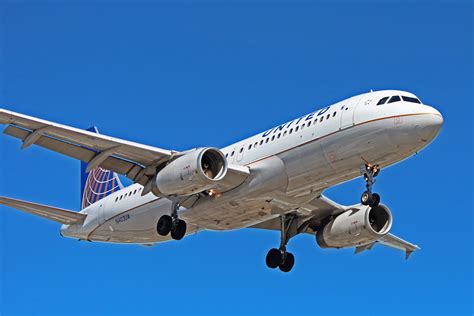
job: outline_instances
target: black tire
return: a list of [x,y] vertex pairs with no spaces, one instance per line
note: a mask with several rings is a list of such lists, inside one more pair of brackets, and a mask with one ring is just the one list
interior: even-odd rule
[[287,272],[291,271],[294,265],[295,259],[293,254],[292,253],[288,253],[287,252],[286,257],[283,263],[279,265],[279,269],[283,272]]
[[175,240],[180,240],[185,236],[187,228],[187,226],[186,222],[182,220],[178,220],[178,222],[171,230],[171,237]]
[[273,249],[270,249],[266,256],[266,264],[268,268],[274,269],[278,267],[282,262],[282,254],[280,250],[275,248],[271,248]]
[[360,200],[362,205],[370,205],[371,201],[371,194],[367,191],[366,191],[361,195],[361,199]]
[[172,220],[171,216],[167,215],[162,215],[164,216],[161,216],[157,224],[157,233],[162,236],[165,236],[169,234],[171,230],[172,226]]
[[373,193],[372,196],[370,203],[371,208],[372,207],[375,207],[379,205],[380,201],[380,195],[376,193]]

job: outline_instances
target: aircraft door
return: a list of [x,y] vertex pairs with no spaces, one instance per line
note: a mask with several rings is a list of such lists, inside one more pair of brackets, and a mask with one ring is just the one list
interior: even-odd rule
[[104,210],[105,208],[103,203],[100,203],[98,211],[98,219],[99,225],[102,225],[105,221],[105,210]]
[[238,146],[240,147],[236,149],[236,161],[239,162],[243,159],[243,157],[245,149],[245,144],[244,144],[240,146]]
[[360,97],[354,97],[344,102],[340,109],[342,112],[340,122],[340,129],[344,129],[353,126],[354,122],[354,111],[360,99]]

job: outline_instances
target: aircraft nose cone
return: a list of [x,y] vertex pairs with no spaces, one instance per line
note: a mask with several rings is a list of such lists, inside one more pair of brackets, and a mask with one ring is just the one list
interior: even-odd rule
[[417,127],[417,131],[420,137],[422,142],[429,143],[438,135],[440,131],[444,121],[442,116],[439,111],[432,107],[428,107],[428,115],[424,115],[423,119]]

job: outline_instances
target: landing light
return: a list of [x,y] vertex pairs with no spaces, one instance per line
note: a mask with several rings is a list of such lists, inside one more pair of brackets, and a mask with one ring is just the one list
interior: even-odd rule
[[217,198],[221,196],[221,193],[216,190],[212,189],[211,188],[208,192],[208,195],[211,197],[215,197]]

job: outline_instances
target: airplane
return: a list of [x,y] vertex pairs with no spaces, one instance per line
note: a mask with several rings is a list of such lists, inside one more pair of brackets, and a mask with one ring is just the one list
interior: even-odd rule
[[[381,203],[380,195],[372,191],[375,180],[381,170],[416,154],[437,138],[443,123],[443,117],[434,107],[424,104],[412,93],[396,90],[381,90],[357,95],[302,116],[220,149],[212,147],[195,148],[183,151],[168,150],[99,134],[96,127],[84,130],[55,123],[0,108],[0,123],[6,125],[4,133],[21,140],[23,149],[35,144],[81,161],[81,206],[79,212],[0,196],[1,204],[43,217],[61,224],[60,232],[63,236],[85,241],[144,245],[149,246],[162,242],[181,239],[185,236],[204,230],[223,231],[250,228],[280,231],[280,245],[268,251],[265,260],[267,267],[285,272],[292,270],[295,260],[294,255],[287,251],[288,240],[299,234],[315,235],[316,243],[323,248],[355,248],[355,254],[371,249],[376,243],[404,251],[407,258],[420,247],[390,233],[393,220],[390,208]],[[362,175],[366,184],[359,203],[347,206],[336,203],[323,195],[324,190]],[[122,175],[133,181],[131,185],[124,187],[118,175]]]

